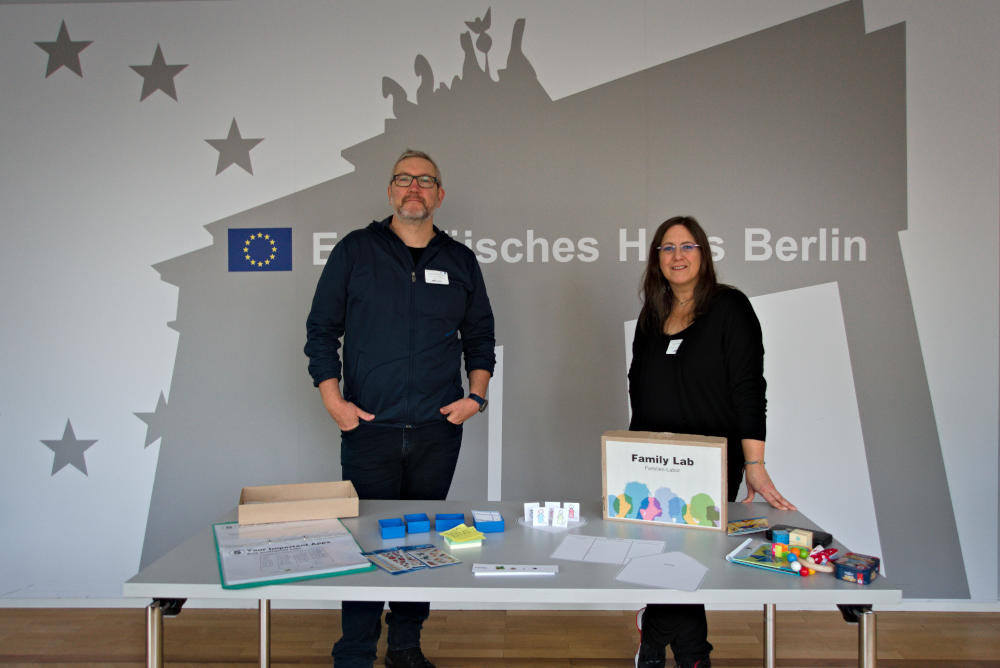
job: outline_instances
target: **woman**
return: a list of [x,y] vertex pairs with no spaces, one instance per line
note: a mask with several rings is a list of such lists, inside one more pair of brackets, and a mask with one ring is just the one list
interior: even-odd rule
[[[693,217],[673,217],[660,225],[653,238],[642,286],[643,304],[637,325],[629,377],[629,391],[632,410],[630,429],[719,436],[728,438],[727,448],[729,501],[735,501],[741,478],[745,472],[748,494],[744,502],[751,502],[759,494],[775,508],[791,510],[795,507],[778,492],[764,466],[766,385],[763,375],[763,348],[760,326],[748,298],[737,289],[717,282],[707,235]],[[671,646],[677,664],[682,668],[710,666],[706,616],[703,605],[656,605],[647,605],[640,620],[642,635],[635,665],[639,668],[665,667],[667,643]]]

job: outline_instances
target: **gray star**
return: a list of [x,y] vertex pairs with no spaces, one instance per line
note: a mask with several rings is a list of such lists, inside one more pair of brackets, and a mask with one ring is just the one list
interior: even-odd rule
[[161,390],[154,412],[133,413],[140,419],[144,421],[147,425],[147,432],[144,447],[147,447],[162,436],[163,432],[161,423],[164,419],[165,410],[167,403]]
[[61,440],[42,440],[41,442],[54,452],[54,458],[52,472],[53,477],[60,470],[68,465],[72,465],[87,476],[86,464],[83,452],[97,442],[96,440],[80,440],[76,438],[70,421],[68,418]]
[[144,78],[140,101],[144,100],[157,90],[161,90],[176,101],[178,99],[175,87],[174,77],[187,67],[187,64],[177,65],[166,65],[161,46],[157,44],[151,65],[133,65],[129,67]]
[[49,54],[46,72],[46,78],[59,69],[64,66],[82,77],[82,70],[79,55],[93,41],[71,41],[68,32],[65,21],[63,21],[60,27],[57,40],[53,42],[36,42],[34,43]]
[[236,164],[252,175],[253,173],[249,153],[263,138],[244,139],[241,135],[235,118],[233,118],[228,135],[225,139],[206,139],[205,141],[219,151],[216,176],[231,165]]

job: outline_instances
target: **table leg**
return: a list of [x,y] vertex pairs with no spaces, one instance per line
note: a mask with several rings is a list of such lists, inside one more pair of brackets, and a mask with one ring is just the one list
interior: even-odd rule
[[858,619],[858,646],[859,668],[876,668],[877,664],[877,636],[876,617],[873,610],[869,609],[859,612]]
[[776,664],[775,643],[775,604],[764,604],[764,668],[775,668]]
[[268,668],[270,664],[270,601],[262,598],[259,602],[259,662],[260,668]]
[[162,668],[163,662],[163,614],[159,600],[155,600],[146,608],[146,668]]

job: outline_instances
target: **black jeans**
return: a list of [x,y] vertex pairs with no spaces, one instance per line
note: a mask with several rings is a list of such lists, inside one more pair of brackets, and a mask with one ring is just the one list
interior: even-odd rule
[[[708,632],[707,621],[704,604],[649,604],[643,612],[642,623],[642,641],[656,647],[670,646],[676,662],[681,665],[708,658],[713,647],[708,641]],[[740,442],[731,438],[728,444],[727,464],[728,502],[736,501],[743,473],[744,459]]]
[[648,604],[645,609],[642,618],[642,641],[656,647],[670,646],[676,662],[681,665],[692,663],[696,660],[708,658],[713,647],[707,640],[708,630],[704,604]]
[[[439,423],[416,428],[389,427],[361,424],[355,429],[342,433],[341,460],[343,479],[352,481],[361,499],[442,500],[446,498],[456,466],[462,439],[462,427],[443,420]],[[337,668],[367,668],[373,665],[381,629],[381,616],[384,605],[382,601],[342,601],[342,636],[335,644],[332,652]],[[389,602],[390,612],[386,615],[388,649],[401,650],[419,646],[422,623],[429,616],[429,602]]]

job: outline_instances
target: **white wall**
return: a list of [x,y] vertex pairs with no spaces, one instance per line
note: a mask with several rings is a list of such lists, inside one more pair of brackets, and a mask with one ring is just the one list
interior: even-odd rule
[[[167,325],[177,314],[177,294],[150,266],[211,243],[203,225],[351,171],[339,151],[381,133],[393,109],[380,90],[383,75],[402,83],[414,100],[419,81],[412,73],[413,56],[424,54],[443,83],[462,73],[458,33],[488,4],[363,2],[178,2],[0,6],[0,228],[3,242],[0,419],[0,525],[16,551],[0,577],[0,604],[11,605],[31,599],[117,597],[121,582],[137,571],[160,442],[144,447],[148,426],[133,414],[153,411],[161,390],[168,399],[178,336]],[[908,225],[901,241],[950,489],[925,492],[951,495],[973,602],[996,602],[998,569],[998,202],[1000,198],[1000,5],[991,1],[942,3],[931,0],[868,0],[863,6],[869,32],[904,21],[907,35]],[[728,2],[506,2],[492,6],[493,72],[504,63],[514,19],[526,17],[530,28],[523,48],[547,93],[558,100],[640,70],[800,17],[835,2],[732,1]],[[217,153],[203,139],[224,137],[234,116],[244,136],[266,138],[251,153],[254,175],[233,166],[215,175]],[[189,64],[176,78],[178,102],[158,91],[140,103],[141,78],[128,66],[149,64],[158,43],[168,64]],[[72,39],[94,41],[80,54],[83,78],[63,68],[45,77],[47,54],[33,42],[53,41],[63,20]],[[87,475],[70,465],[53,474],[53,452],[41,442],[62,440],[68,419],[77,438],[98,441],[85,451]]]

